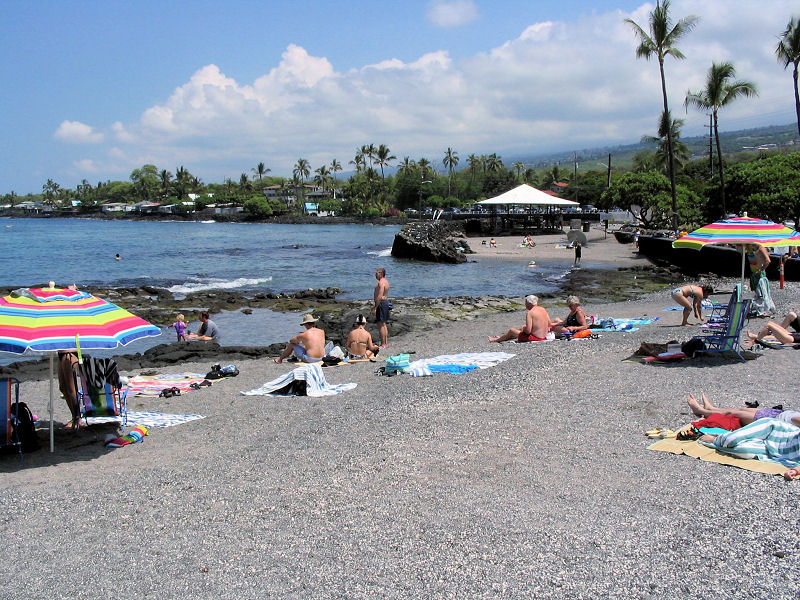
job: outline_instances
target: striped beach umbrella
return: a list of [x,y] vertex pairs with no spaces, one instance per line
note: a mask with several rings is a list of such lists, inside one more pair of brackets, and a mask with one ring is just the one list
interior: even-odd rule
[[688,248],[700,250],[706,244],[731,245],[740,247],[742,251],[742,283],[744,279],[745,249],[747,245],[759,245],[768,247],[779,246],[800,245],[800,233],[784,225],[767,220],[749,217],[737,217],[728,219],[720,220],[704,226],[676,240],[671,244],[675,248]]
[[0,351],[22,354],[28,351],[50,353],[50,418],[51,452],[53,448],[53,360],[56,351],[112,349],[144,337],[158,336],[162,333],[159,328],[112,303],[78,290],[49,287],[45,288],[21,288],[0,299]]

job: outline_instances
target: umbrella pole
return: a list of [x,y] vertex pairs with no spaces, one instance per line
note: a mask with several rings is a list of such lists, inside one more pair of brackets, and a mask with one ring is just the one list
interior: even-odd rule
[[53,382],[54,366],[54,353],[50,351],[50,371],[49,408],[50,430],[50,453],[54,452],[54,388]]
[[741,246],[742,252],[742,256],[741,277],[741,284],[743,289],[744,289],[745,267],[745,246],[743,245]]

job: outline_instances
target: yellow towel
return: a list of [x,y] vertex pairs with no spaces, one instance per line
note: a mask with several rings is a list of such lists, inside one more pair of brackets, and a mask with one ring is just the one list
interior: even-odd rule
[[678,454],[683,454],[706,461],[728,465],[752,471],[770,474],[781,475],[789,468],[777,462],[768,462],[755,459],[744,459],[725,454],[694,441],[679,441],[673,438],[660,440],[650,445],[647,449]]

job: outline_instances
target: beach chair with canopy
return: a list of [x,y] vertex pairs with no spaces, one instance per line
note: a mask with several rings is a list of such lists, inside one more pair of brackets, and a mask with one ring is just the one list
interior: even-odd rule
[[78,419],[76,426],[84,419],[92,417],[119,417],[123,428],[127,423],[127,388],[122,390],[116,362],[112,359],[100,359],[84,356],[82,363],[77,362],[73,364],[73,375],[79,412]]
[[14,422],[18,413],[19,397],[19,380],[12,378],[0,379],[0,397],[2,397],[2,406],[0,409],[0,448],[4,453],[17,451],[22,459],[22,446],[20,441],[14,434],[15,425]]
[[700,339],[705,345],[705,349],[701,352],[709,354],[735,353],[743,362],[745,359],[741,353],[740,338],[742,329],[746,321],[750,303],[749,299],[739,301],[733,305],[732,311],[724,328],[716,332],[703,335],[695,336],[691,339]]

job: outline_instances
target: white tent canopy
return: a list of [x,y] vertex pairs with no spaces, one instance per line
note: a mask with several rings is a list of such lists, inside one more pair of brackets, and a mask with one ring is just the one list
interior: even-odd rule
[[527,184],[523,184],[498,196],[478,202],[478,204],[485,205],[539,205],[562,206],[579,206],[578,202],[560,198],[547,194]]

